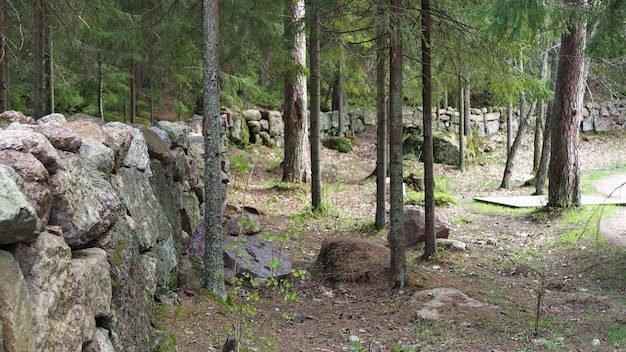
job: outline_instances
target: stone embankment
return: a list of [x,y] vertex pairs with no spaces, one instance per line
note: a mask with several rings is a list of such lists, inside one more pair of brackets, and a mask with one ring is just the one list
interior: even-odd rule
[[[281,111],[250,109],[237,112],[231,108],[224,111],[229,139],[238,145],[261,144],[268,146],[282,146],[284,137],[284,128]],[[616,102],[590,103],[584,104],[580,126],[582,132],[604,132],[622,130],[626,127],[626,103],[617,101]],[[484,108],[480,109],[472,108],[470,113],[471,127],[477,136],[482,137],[494,134],[506,130],[506,108]],[[353,133],[376,130],[376,111],[372,108],[355,108],[342,115],[342,133],[349,131]],[[449,107],[433,113],[433,122],[436,130],[457,133],[460,113],[457,109]],[[337,111],[320,113],[320,128],[322,133],[328,135],[335,135],[339,129],[339,115]],[[407,107],[403,108],[403,124],[418,129],[422,126],[423,111],[420,106],[416,108]],[[514,108],[512,126],[515,132],[519,123],[519,110]],[[534,126],[534,115],[529,125]]]
[[67,118],[60,114],[48,115],[36,121],[16,111],[6,111],[0,118],[0,351],[138,351],[167,350],[165,345],[174,339],[154,327],[154,301],[168,299],[172,289],[185,282],[179,282],[181,264],[185,263],[184,246],[189,236],[198,226],[202,219],[204,151],[202,134],[190,131],[187,125],[162,121],[150,127],[113,122],[107,123],[86,115]]

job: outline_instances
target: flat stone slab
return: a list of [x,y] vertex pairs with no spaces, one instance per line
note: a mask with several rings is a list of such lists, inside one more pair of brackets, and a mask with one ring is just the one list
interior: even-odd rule
[[[544,195],[540,196],[534,196],[511,196],[507,197],[503,196],[483,197],[475,197],[474,201],[493,204],[516,208],[529,207],[541,207],[547,205],[547,196]],[[626,199],[611,198],[594,196],[589,196],[581,195],[581,201],[582,205],[598,205],[603,204],[626,205]]]

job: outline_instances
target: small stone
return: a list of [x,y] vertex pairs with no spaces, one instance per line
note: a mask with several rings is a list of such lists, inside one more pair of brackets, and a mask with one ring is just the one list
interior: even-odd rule
[[598,346],[600,344],[600,340],[596,338],[595,338],[591,341],[591,345],[594,346]]
[[350,342],[352,343],[356,343],[360,342],[360,338],[359,337],[355,335],[351,335],[349,338]]

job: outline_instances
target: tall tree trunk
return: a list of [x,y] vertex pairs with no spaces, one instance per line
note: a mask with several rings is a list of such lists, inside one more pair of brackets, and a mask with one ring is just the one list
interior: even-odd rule
[[465,136],[472,137],[471,124],[471,100],[470,83],[469,79],[465,82],[463,98],[464,108],[464,116],[463,114],[465,130],[464,131]]
[[528,123],[527,122],[533,113],[537,103],[536,99],[533,103],[531,107],[525,115],[521,114],[524,110],[520,108],[520,120],[517,133],[512,145],[507,155],[507,159],[502,181],[500,187],[506,189],[510,187],[510,179],[514,166],[515,158],[521,144],[525,135],[526,127]]
[[423,257],[427,260],[436,253],[435,213],[434,188],[433,143],[432,128],[432,99],[431,46],[431,27],[430,0],[422,0],[421,18],[422,20],[422,39],[421,46],[422,56],[423,106],[424,110],[423,117],[424,138],[423,147],[424,175],[425,209],[425,245]]
[[[541,144],[544,127],[546,123],[544,104],[543,100],[539,102],[539,114],[537,119],[536,119],[533,149],[533,172],[537,172],[541,158]],[[547,81],[548,68],[549,62],[549,55],[548,51],[549,41],[545,41],[545,50],[542,51],[541,58],[541,64],[540,78],[543,82]]]
[[320,99],[320,42],[319,38],[320,30],[319,16],[320,10],[320,5],[319,0],[312,0],[311,5],[310,42],[310,90],[311,104],[310,108],[311,128],[310,134],[311,154],[311,192],[312,206],[313,210],[319,210],[322,202],[320,152],[320,112],[321,108]]
[[103,65],[101,54],[99,52],[98,57],[98,99],[97,97],[98,103],[98,116],[103,122],[104,120],[103,103],[103,82],[104,78]]
[[392,285],[397,288],[403,288],[406,280],[406,263],[404,229],[403,198],[403,180],[402,120],[403,84],[402,57],[403,53],[402,42],[402,27],[403,5],[402,0],[391,0],[392,14],[390,44],[390,118],[390,227],[388,241],[390,249],[390,265],[389,278]]
[[44,29],[45,25],[44,20],[44,7],[45,5],[43,0],[34,0],[34,21],[35,27],[34,32],[35,36],[34,41],[34,78],[33,101],[33,115],[34,119],[38,119],[42,117],[44,113],[44,86],[45,82],[44,77]]
[[54,112],[55,98],[54,96],[55,94],[54,88],[53,51],[52,30],[51,26],[46,26],[45,33],[45,42],[46,44],[44,57],[45,61],[44,67],[46,72],[45,77],[46,82],[45,85],[46,92],[45,97],[46,97],[45,108],[45,114],[50,114]]
[[0,0],[0,112],[6,111],[8,109],[7,92],[7,63],[5,33],[5,0]]
[[343,65],[345,56],[345,52],[342,52],[340,61],[337,68],[336,88],[336,92],[333,93],[336,95],[337,104],[338,126],[337,136],[343,136],[344,131],[343,116],[345,114],[345,110],[343,96],[344,87],[343,76]]
[[[388,126],[386,106],[386,68],[387,36],[384,34],[386,29],[384,24],[380,24],[378,30],[376,42],[376,81],[377,91],[376,100],[377,122],[377,153],[376,176],[377,193],[376,200],[376,211],[375,228],[378,230],[384,229],[386,221],[386,183],[388,159]],[[379,13],[384,10],[379,9]]]
[[[555,94],[554,113],[554,119],[551,134],[552,143],[549,174],[548,206],[561,208],[570,207],[577,207],[581,205],[579,158],[578,152],[579,134],[579,124],[581,113],[583,90],[584,56],[586,41],[586,21],[578,19],[568,22],[568,31],[561,36],[561,44]],[[582,7],[586,5],[587,0],[566,0],[567,4]]]
[[[461,117],[466,115],[464,114],[465,108],[465,103],[463,98],[463,104],[460,104],[459,115],[459,126],[458,130],[459,140],[459,155],[458,168],[461,170],[465,170],[465,127],[466,129],[465,122],[465,118]],[[459,79],[459,88],[460,86],[459,95],[460,97],[464,97],[464,90],[461,77]]]
[[507,118],[506,116],[507,126],[506,150],[507,158],[512,147],[513,141],[513,108],[512,103],[510,100],[507,106]]
[[285,28],[284,35],[288,43],[287,52],[291,53],[290,63],[285,73],[284,112],[284,129],[285,137],[283,171],[282,181],[287,182],[309,182],[311,175],[310,154],[308,148],[309,125],[308,120],[306,77],[304,73],[306,65],[306,50],[305,35],[303,25],[303,19],[305,15],[304,0],[286,0],[288,14],[285,18]]
[[[546,121],[543,132],[543,143],[541,151],[541,156],[536,175],[536,188],[535,195],[541,195],[545,194],[545,185],[547,177],[549,161],[551,152],[551,127],[553,123],[554,115],[554,99],[551,99],[548,103],[546,114]],[[550,74],[549,89],[554,91],[556,87],[556,79],[558,67],[558,53],[556,49],[552,49],[550,55]]]
[[219,80],[219,53],[218,48],[219,38],[218,15],[219,11],[218,0],[203,0],[203,86],[204,90],[203,101],[203,125],[205,156],[205,207],[204,216],[205,238],[204,269],[205,287],[220,298],[226,299],[226,291],[224,283],[223,238],[221,223],[222,217],[222,206],[221,147],[221,139],[220,134],[221,128],[219,98],[220,93]]
[[130,66],[130,123],[133,124],[135,123],[136,115],[136,76],[135,78],[136,72],[136,65],[134,61],[131,61]]

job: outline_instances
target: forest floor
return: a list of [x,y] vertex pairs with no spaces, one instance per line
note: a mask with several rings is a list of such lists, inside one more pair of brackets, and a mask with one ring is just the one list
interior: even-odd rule
[[[457,203],[435,208],[437,213],[445,215],[451,222],[450,238],[467,243],[466,251],[456,251],[440,247],[434,260],[422,261],[421,247],[407,249],[408,283],[402,290],[390,288],[383,278],[374,276],[360,282],[330,282],[314,268],[323,239],[359,238],[375,245],[386,244],[386,234],[372,231],[375,213],[375,180],[365,180],[375,167],[375,134],[358,134],[353,152],[344,153],[322,148],[323,199],[328,212],[313,217],[309,211],[310,197],[309,186],[292,186],[281,183],[280,151],[259,147],[246,150],[230,148],[232,178],[227,203],[253,207],[259,210],[263,231],[277,236],[291,234],[281,247],[290,256],[294,270],[307,270],[304,277],[289,276],[277,287],[263,285],[259,288],[227,286],[230,293],[230,304],[219,303],[204,291],[178,290],[180,303],[173,305],[157,304],[157,327],[175,334],[180,351],[220,351],[228,336],[237,340],[239,351],[626,351],[626,250],[602,234],[599,228],[618,242],[626,235],[626,212],[622,206],[589,206],[556,214],[529,208],[515,209],[474,202],[473,197],[482,196],[531,195],[535,188],[522,186],[532,175],[532,139],[528,137],[517,156],[510,189],[499,189],[505,163],[505,140],[501,134],[485,139],[478,156],[469,162],[465,171],[443,165],[435,165],[436,188],[452,196]],[[580,147],[581,187],[584,195],[605,195],[620,185],[626,172],[626,134],[590,135],[581,136]],[[417,311],[422,308],[415,296],[425,290],[443,287],[458,289],[481,304],[465,304],[458,300],[440,311],[439,318],[432,320],[417,319]],[[405,163],[405,172],[422,173],[422,164],[409,158]],[[367,268],[387,265],[386,259],[372,258],[357,265]]]

